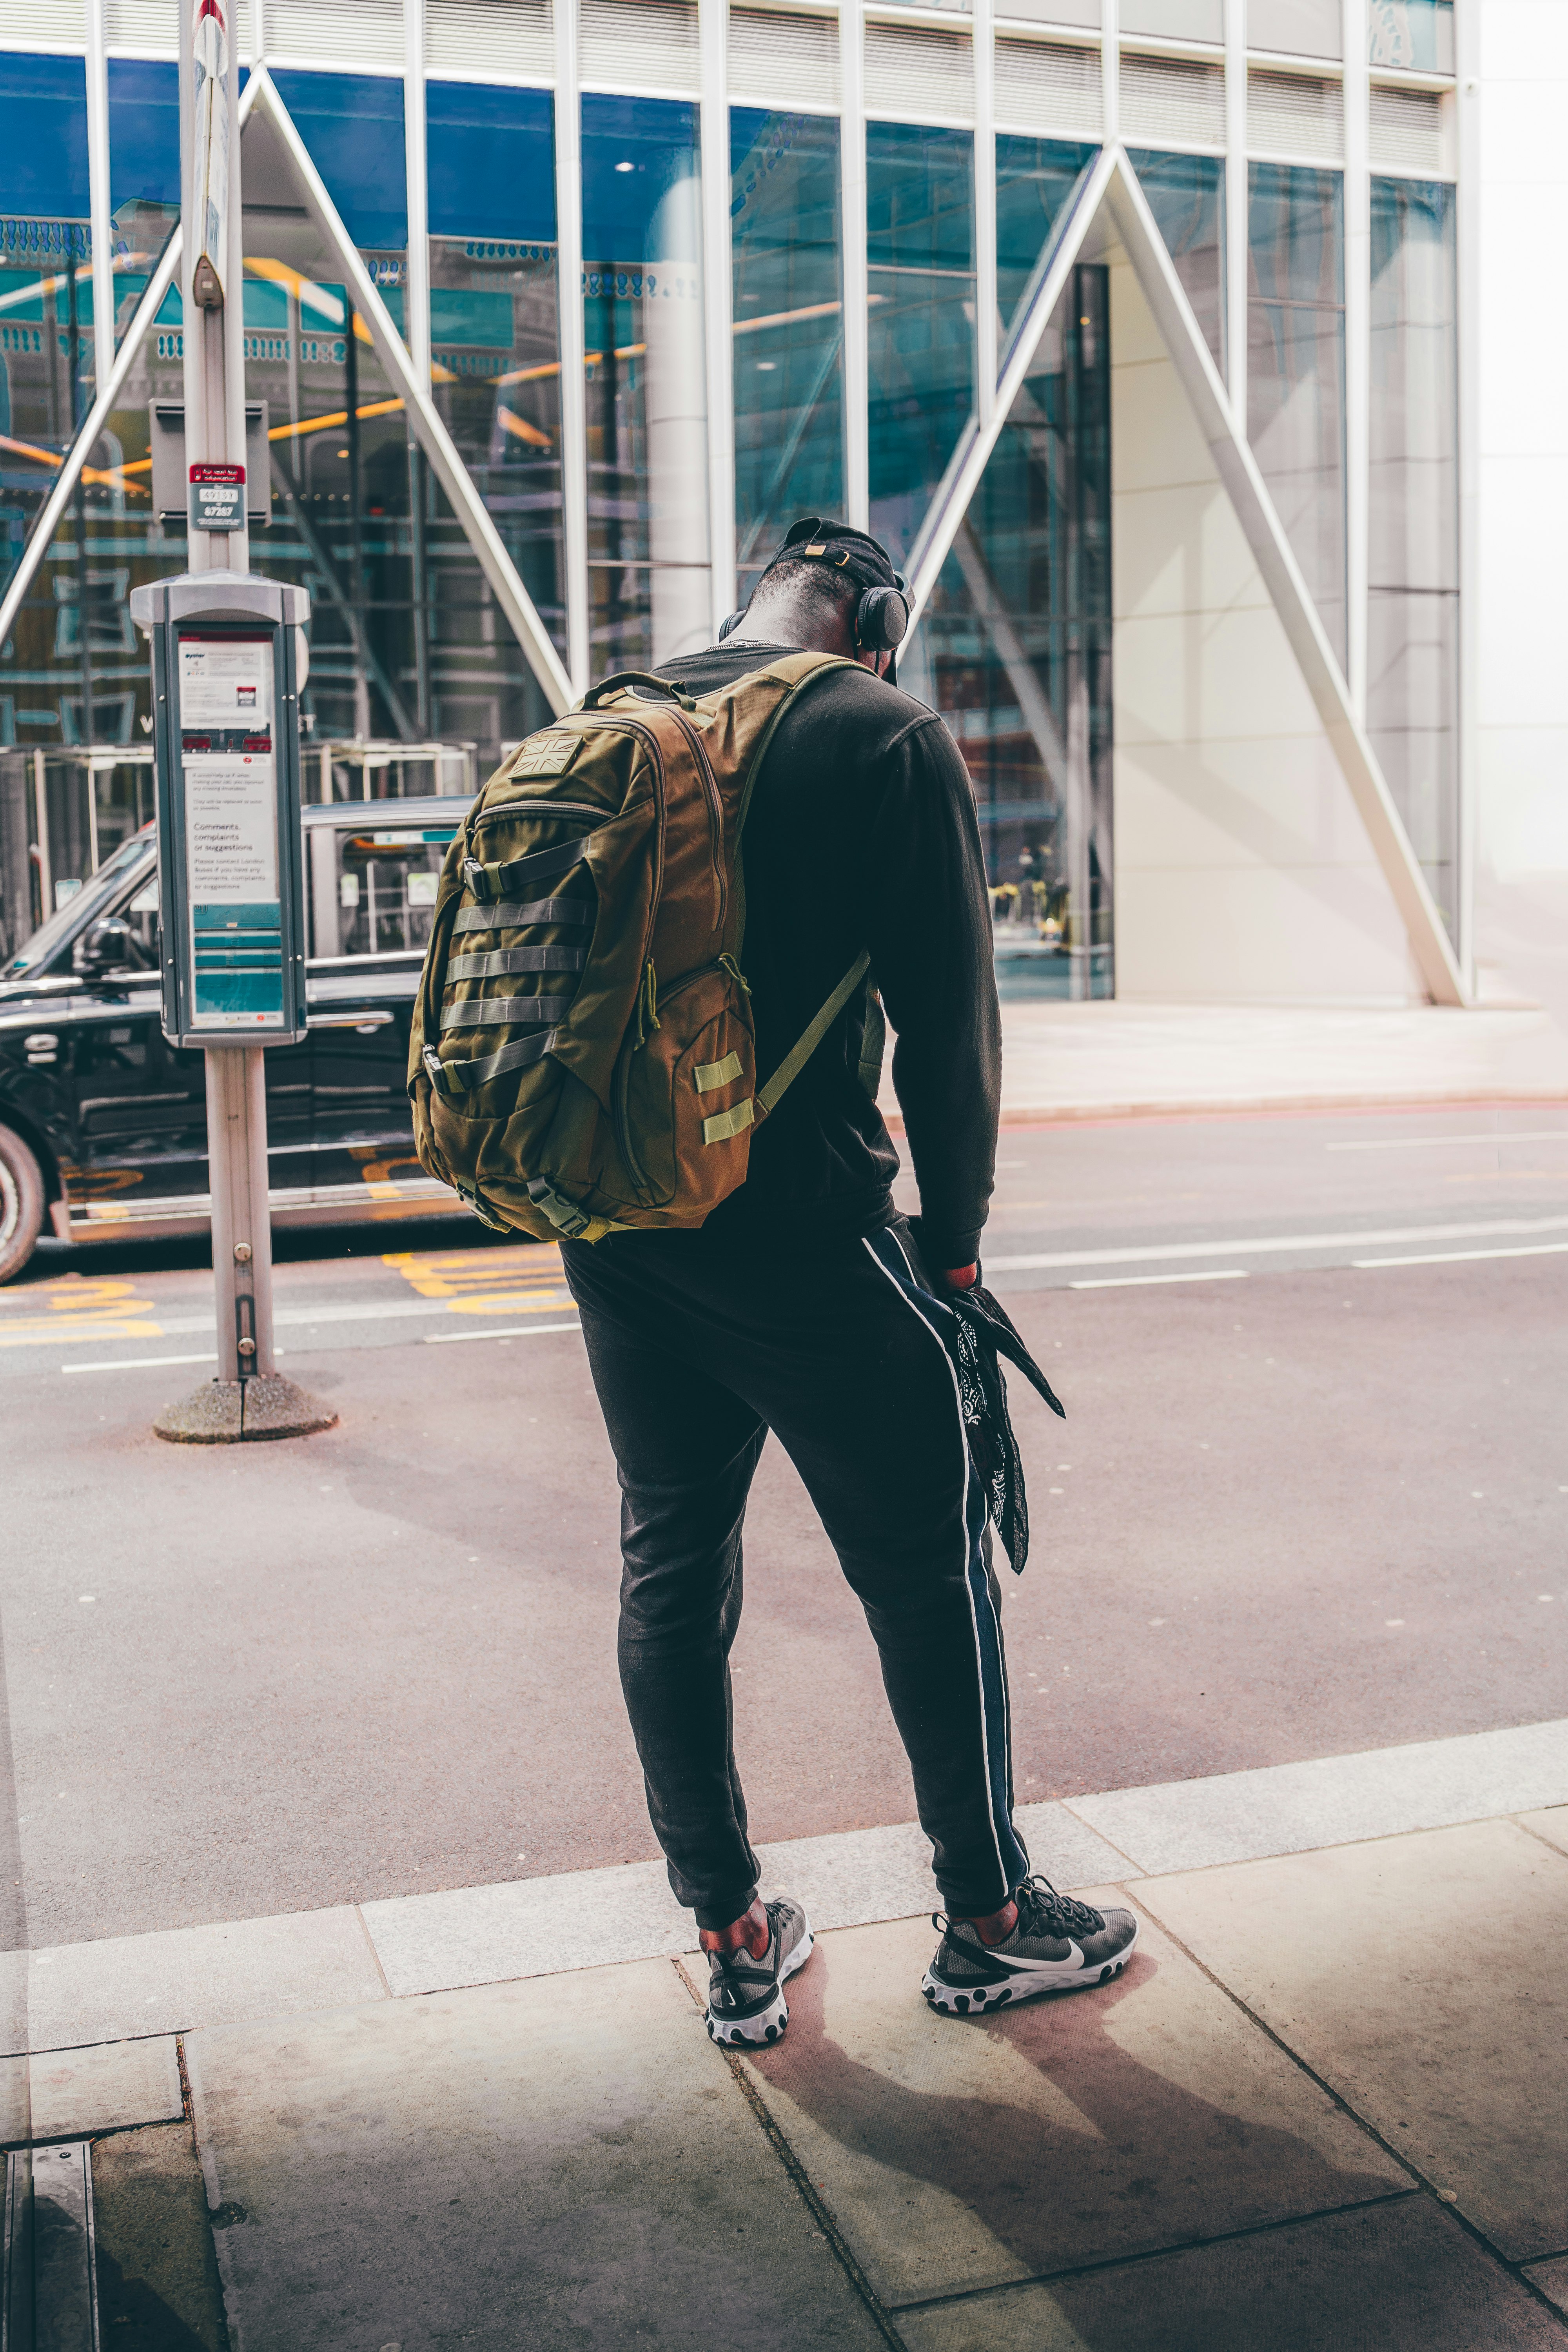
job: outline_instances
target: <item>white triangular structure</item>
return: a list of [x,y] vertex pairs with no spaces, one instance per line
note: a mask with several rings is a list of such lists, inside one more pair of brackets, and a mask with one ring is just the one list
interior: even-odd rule
[[[1118,993],[1384,997],[1409,992],[1405,945],[1420,989],[1438,1004],[1467,1002],[1458,964],[1277,513],[1131,163],[1115,146],[1104,150],[1067,211],[1013,332],[988,425],[972,420],[933,502],[910,566],[917,617],[930,596],[1049,320],[1089,240],[1114,241],[1112,359],[1113,574],[1116,600]],[[1166,488],[1186,491],[1187,520],[1213,556],[1215,533],[1201,510],[1217,498],[1224,584],[1208,583],[1159,616],[1168,626],[1138,631],[1154,614],[1124,599],[1124,577],[1147,568],[1148,539],[1131,539],[1131,464],[1140,443],[1128,401],[1140,366],[1149,393],[1142,422],[1167,444]],[[1311,772],[1327,761],[1348,788],[1349,808]],[[1141,726],[1139,702],[1167,688],[1165,708]],[[1261,694],[1272,702],[1262,725],[1237,723]],[[1242,873],[1269,877],[1269,890],[1231,887]],[[1187,545],[1168,518],[1169,552]],[[1207,937],[1215,950],[1208,963],[1196,950]],[[1227,741],[1237,766],[1224,774]]]

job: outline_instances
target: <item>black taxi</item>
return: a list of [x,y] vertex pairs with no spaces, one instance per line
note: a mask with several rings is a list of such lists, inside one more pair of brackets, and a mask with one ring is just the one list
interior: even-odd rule
[[[46,1228],[71,1242],[202,1232],[209,1222],[205,1053],[170,1047],[160,1024],[157,867],[153,827],[133,836],[0,968],[0,1283],[17,1274]],[[405,1082],[412,1004],[432,919],[440,865],[469,800],[445,797],[329,803],[304,811],[304,866],[308,911],[308,1037],[265,1052],[271,1209],[275,1222],[318,1223],[391,1219],[454,1211],[454,1194],[425,1176],[415,1160]]]

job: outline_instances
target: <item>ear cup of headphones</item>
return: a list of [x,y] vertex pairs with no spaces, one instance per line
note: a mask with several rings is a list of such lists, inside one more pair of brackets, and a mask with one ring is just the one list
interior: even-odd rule
[[877,586],[863,593],[857,612],[856,626],[857,641],[864,649],[875,651],[892,650],[901,643],[908,625],[908,606],[903,591],[895,587]]
[[741,608],[730,614],[721,625],[718,634],[719,640],[722,641],[733,632],[744,617],[748,608]]

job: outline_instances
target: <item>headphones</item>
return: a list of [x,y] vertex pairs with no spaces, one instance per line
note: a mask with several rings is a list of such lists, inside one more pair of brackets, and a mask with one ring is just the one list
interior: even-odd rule
[[[854,640],[858,649],[895,652],[908,630],[909,610],[906,577],[891,566],[884,550],[867,534],[814,517],[802,519],[792,527],[768,570],[788,555],[822,562],[846,572],[861,591],[852,617]],[[721,641],[729,636],[744,618],[749,606],[730,614],[718,631]],[[890,571],[893,583],[889,585],[884,573]]]

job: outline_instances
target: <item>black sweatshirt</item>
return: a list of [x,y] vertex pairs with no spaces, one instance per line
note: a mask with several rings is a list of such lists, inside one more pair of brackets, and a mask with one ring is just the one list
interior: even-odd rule
[[[892,1073],[921,1193],[922,1253],[932,1268],[960,1267],[976,1259],[993,1184],[1000,1083],[1000,1034],[989,903],[972,787],[956,746],[935,713],[857,665],[809,684],[778,726],[752,796],[742,845],[748,915],[740,961],[752,988],[759,1085],[764,1084],[864,950],[896,1038]],[[708,1220],[709,1228],[764,1239],[770,1228],[837,1239],[886,1224],[899,1155],[858,1076],[865,1000],[859,992],[752,1140],[749,1178]],[[731,642],[659,667],[698,695],[719,689],[790,648]]]

